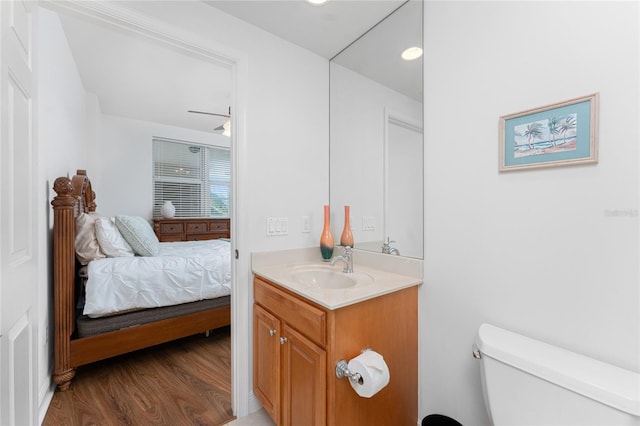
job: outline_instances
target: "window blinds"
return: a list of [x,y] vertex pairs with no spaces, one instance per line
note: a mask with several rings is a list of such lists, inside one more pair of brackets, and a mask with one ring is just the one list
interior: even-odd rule
[[208,146],[158,138],[153,138],[153,145],[153,213],[154,217],[161,217],[160,210],[164,202],[168,200],[172,202],[176,209],[176,217],[230,217],[229,204],[231,181],[230,150],[226,148]]

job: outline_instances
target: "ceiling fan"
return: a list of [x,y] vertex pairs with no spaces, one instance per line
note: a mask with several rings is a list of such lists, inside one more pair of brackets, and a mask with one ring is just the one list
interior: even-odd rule
[[189,113],[192,113],[224,117],[228,119],[225,122],[225,123],[215,128],[214,131],[222,131],[223,136],[230,136],[230,123],[231,111],[229,106],[228,114],[215,113],[209,112],[192,110],[188,110]]

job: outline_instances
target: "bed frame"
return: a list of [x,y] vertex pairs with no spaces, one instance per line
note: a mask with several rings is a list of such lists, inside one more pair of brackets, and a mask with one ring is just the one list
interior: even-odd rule
[[61,390],[68,390],[79,366],[191,335],[230,325],[230,305],[194,313],[88,337],[78,338],[75,333],[76,325],[76,286],[78,271],[74,248],[75,236],[75,218],[82,212],[94,212],[96,208],[95,196],[85,170],[78,170],[74,178],[60,177],[54,181],[54,190],[57,194],[51,203],[54,211],[53,239],[54,299],[54,369],[53,380]]

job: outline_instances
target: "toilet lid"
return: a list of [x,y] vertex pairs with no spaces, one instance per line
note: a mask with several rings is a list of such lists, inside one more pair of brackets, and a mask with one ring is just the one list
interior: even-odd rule
[[640,374],[609,364],[533,339],[484,323],[478,330],[477,343],[481,354],[534,375],[555,384],[635,416],[640,416]]

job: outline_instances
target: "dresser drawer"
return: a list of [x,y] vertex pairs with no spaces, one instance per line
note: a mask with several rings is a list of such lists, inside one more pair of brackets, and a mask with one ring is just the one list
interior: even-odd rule
[[184,234],[162,234],[159,238],[160,243],[161,242],[174,242],[185,241],[185,239]]
[[187,223],[187,233],[190,234],[204,233],[208,232],[207,222],[189,222],[191,223]]
[[169,219],[163,218],[154,218],[154,231],[160,242],[175,241],[200,240],[205,240],[221,238],[229,238],[230,219],[224,218],[173,218]]
[[177,234],[184,233],[184,224],[182,223],[164,223],[160,224],[160,232],[163,234]]
[[215,239],[217,238],[217,235],[209,234],[187,234],[186,239],[188,241],[201,241]]
[[292,326],[300,332],[320,346],[325,347],[326,343],[326,316],[325,312],[281,290],[275,286],[264,281],[257,276],[254,280],[254,296],[255,302],[261,305],[273,314]]
[[209,231],[212,232],[219,232],[217,233],[224,232],[228,232],[228,227],[226,222],[225,222],[219,221],[221,222],[213,222],[209,223]]

